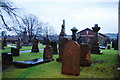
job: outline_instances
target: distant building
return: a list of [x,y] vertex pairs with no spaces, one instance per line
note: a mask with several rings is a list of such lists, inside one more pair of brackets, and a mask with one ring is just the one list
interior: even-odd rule
[[[77,33],[77,39],[81,39],[81,43],[89,43],[93,38],[94,40],[95,32],[94,31],[88,28],[85,29]],[[104,44],[105,42],[109,37],[101,33],[98,33],[98,41],[100,45]]]

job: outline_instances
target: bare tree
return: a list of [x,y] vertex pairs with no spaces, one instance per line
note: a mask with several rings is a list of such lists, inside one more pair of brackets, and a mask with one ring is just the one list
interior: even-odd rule
[[41,31],[42,24],[41,26],[42,23],[40,23],[37,17],[31,14],[24,16],[24,18],[22,20],[24,24],[24,28],[26,28],[28,33],[28,34],[30,41],[33,36],[33,35],[37,35],[35,34],[39,31],[37,30]]
[[[13,28],[12,27],[8,25],[7,20],[6,21],[5,17],[9,16],[11,20],[13,23],[14,24],[15,22],[18,26],[19,25],[20,28],[20,24],[18,18],[22,18],[21,17],[17,15],[17,10],[19,9],[15,7],[13,3],[8,0],[1,0],[0,3],[0,16],[2,23],[3,21],[4,26],[2,26],[2,28],[7,29],[9,31],[11,31],[15,29]],[[4,16],[4,14],[5,14],[5,15]]]
[[51,25],[47,22],[45,23],[43,23],[42,32],[45,38],[46,36],[47,40],[49,35],[53,35],[56,34],[55,28],[54,30],[52,25]]

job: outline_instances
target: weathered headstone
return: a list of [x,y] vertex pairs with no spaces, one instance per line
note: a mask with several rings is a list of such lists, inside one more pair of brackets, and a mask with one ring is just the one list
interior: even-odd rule
[[50,59],[52,60],[53,55],[52,52],[53,50],[51,46],[50,45],[46,45],[46,47],[44,49],[43,59],[45,60]]
[[20,49],[21,47],[21,39],[22,38],[18,37],[17,44],[17,48]]
[[50,42],[50,44],[53,49],[53,54],[58,54],[57,47],[57,43],[55,42]]
[[80,48],[79,44],[78,44],[74,41],[70,41],[67,43],[66,44],[63,51],[62,64],[62,73],[64,74],[75,75],[79,75],[80,71],[80,50],[81,52]]
[[3,68],[4,66],[8,66],[12,64],[13,60],[12,54],[8,53],[4,53],[0,54],[2,55],[2,64]]
[[94,28],[93,26],[92,28],[95,33],[94,39],[92,39],[91,44],[91,53],[96,54],[102,54],[102,50],[101,52],[99,49],[98,36],[98,32],[100,29],[100,27],[98,27],[98,24],[95,24]]
[[118,50],[118,39],[115,39],[114,42],[114,50]]
[[57,61],[60,62],[62,61],[63,50],[66,43],[70,41],[66,38],[61,38],[59,42],[59,58],[57,58]]
[[91,64],[91,54],[90,56],[91,52],[90,47],[88,44],[80,44],[81,53],[80,54],[80,66],[90,66]]
[[7,46],[7,40],[6,42],[7,36],[5,34],[4,39],[3,43],[4,41],[4,46]]
[[74,27],[71,29],[72,33],[72,40],[76,41],[77,40],[76,36],[76,32],[79,30],[75,27]]
[[109,46],[108,44],[107,49],[111,49],[110,44]]
[[23,33],[23,37],[22,41],[24,46],[28,45],[28,40],[26,28],[25,29]]
[[38,44],[39,42],[37,38],[36,37],[35,35],[34,38],[32,40],[32,48],[31,52],[39,52]]
[[11,47],[11,52],[13,56],[19,56],[19,48],[15,48]]
[[59,41],[62,37],[63,39],[66,35],[65,30],[65,20],[63,20],[63,23],[61,27],[61,31],[59,35]]
[[2,46],[2,49],[4,49],[4,40],[2,38],[2,44],[1,42]]

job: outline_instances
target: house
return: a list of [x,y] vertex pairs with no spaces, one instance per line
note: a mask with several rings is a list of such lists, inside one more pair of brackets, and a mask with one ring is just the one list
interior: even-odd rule
[[[96,33],[92,30],[88,28],[87,28],[83,30],[78,32],[77,35],[78,44],[80,40],[81,42],[82,43],[90,43],[91,40],[95,38],[94,37]],[[98,33],[98,41],[100,45],[104,45],[106,42],[106,41],[109,37],[101,33]]]

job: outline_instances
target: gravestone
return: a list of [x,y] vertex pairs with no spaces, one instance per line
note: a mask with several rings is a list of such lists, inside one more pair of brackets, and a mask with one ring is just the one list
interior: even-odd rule
[[2,38],[2,44],[1,42],[2,46],[2,49],[4,49],[4,40]]
[[115,39],[114,42],[114,50],[118,50],[118,39]]
[[108,44],[107,49],[111,49],[110,44],[109,46]]
[[51,46],[50,45],[46,45],[46,47],[44,49],[43,59],[45,60],[50,59],[52,60],[53,54],[52,55],[53,50]]
[[66,35],[65,30],[65,20],[63,20],[63,23],[61,27],[61,31],[59,35],[59,41],[62,37],[63,39]]
[[13,56],[19,56],[19,48],[15,48],[11,47],[11,52]]
[[58,57],[56,61],[61,62],[62,60],[63,50],[66,43],[70,41],[66,38],[61,38],[59,42],[59,49],[58,47],[59,51],[59,59]]
[[3,66],[8,66],[12,64],[13,60],[12,54],[10,53],[1,53],[2,57],[2,66],[5,67]]
[[23,37],[22,42],[23,42],[23,46],[28,46],[28,40],[26,28],[25,29],[23,33]]
[[63,51],[62,64],[62,72],[63,74],[74,75],[79,75],[80,71],[80,50],[81,52],[80,47],[75,41],[68,41],[70,42],[66,43]]
[[7,46],[7,40],[6,42],[7,36],[5,34],[4,39],[3,43],[4,41],[4,46]]
[[37,38],[36,37],[35,35],[34,38],[32,40],[32,48],[31,52],[36,52],[34,53],[39,52],[38,44],[39,42]]
[[50,42],[50,44],[53,49],[53,54],[58,54],[57,47],[57,43],[55,42]]
[[91,53],[96,54],[102,54],[102,50],[101,52],[99,49],[98,36],[98,32],[100,29],[100,27],[98,27],[98,24],[95,24],[94,28],[93,26],[92,28],[95,33],[94,40],[93,38],[91,42],[90,40],[91,44],[90,42],[91,46]]
[[75,27],[74,26],[71,30],[72,32],[72,40],[76,41],[77,40],[76,36],[77,34],[75,33],[79,30]]
[[0,49],[2,49],[2,39],[0,39]]
[[18,37],[17,44],[17,48],[20,49],[21,47],[21,39],[22,38]]
[[80,56],[80,66],[90,66],[91,64],[91,54],[90,56],[91,52],[90,47],[88,44],[80,44],[81,51]]

